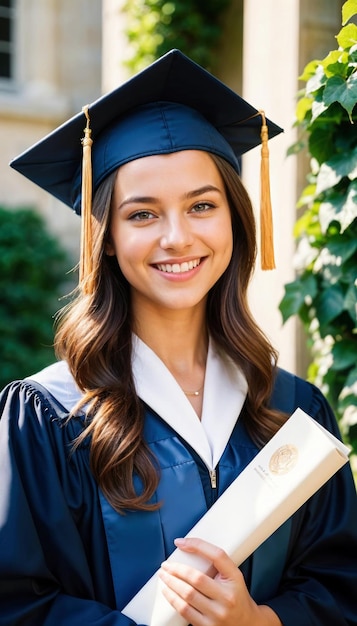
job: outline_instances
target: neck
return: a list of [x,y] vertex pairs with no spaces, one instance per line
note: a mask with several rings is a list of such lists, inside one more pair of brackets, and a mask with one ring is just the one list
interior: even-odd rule
[[203,402],[203,389],[205,376],[208,347],[208,335],[205,320],[205,310],[203,306],[185,312],[171,311],[160,311],[159,315],[152,315],[151,312],[140,310],[141,315],[134,315],[134,329],[139,338],[150,347],[163,362],[176,380],[194,409],[198,417],[201,418]]
[[161,311],[159,316],[145,315],[135,316],[135,332],[157,355],[165,364],[182,388],[186,391],[197,391],[203,387],[208,345],[208,336],[205,323],[204,311],[195,309],[185,312],[169,311],[165,314]]

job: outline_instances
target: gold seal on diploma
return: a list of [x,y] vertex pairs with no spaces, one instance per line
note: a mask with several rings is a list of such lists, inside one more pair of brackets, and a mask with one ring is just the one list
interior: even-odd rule
[[294,445],[290,444],[285,445],[280,447],[276,451],[272,456],[269,463],[269,468],[272,473],[281,475],[287,473],[296,465],[298,457],[298,449]]

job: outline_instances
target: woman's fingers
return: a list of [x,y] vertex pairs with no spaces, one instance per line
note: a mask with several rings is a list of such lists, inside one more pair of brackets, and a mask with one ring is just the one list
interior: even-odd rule
[[163,592],[166,598],[183,617],[195,626],[215,624],[216,626],[234,624],[240,615],[242,604],[247,603],[247,597],[251,600],[245,585],[244,579],[241,573],[223,550],[201,539],[191,538],[174,542],[181,549],[201,556],[213,564],[212,576],[206,574],[193,567],[178,562],[170,561],[163,563],[160,574],[160,578],[165,584]]
[[185,567],[177,568],[171,573],[164,563],[159,573],[160,578],[163,583],[162,592],[165,597],[177,612],[185,618],[187,622],[196,626],[207,624],[207,616],[209,616],[211,609],[209,605],[212,601],[203,591],[206,587],[203,577],[212,582],[213,581],[200,572]]
[[199,538],[179,538],[175,540],[175,545],[180,549],[184,551],[199,555],[208,561],[211,562],[215,570],[222,578],[234,576],[235,577],[237,573],[237,568],[225,551],[217,546]]

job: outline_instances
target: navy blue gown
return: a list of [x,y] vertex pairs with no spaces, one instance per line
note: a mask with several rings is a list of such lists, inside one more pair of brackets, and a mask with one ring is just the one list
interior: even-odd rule
[[[28,380],[13,383],[4,390],[0,398],[0,603],[0,626],[125,626],[134,623],[120,611],[174,549],[173,539],[185,534],[259,451],[245,431],[243,415],[239,418],[217,467],[218,485],[213,489],[206,469],[200,458],[173,429],[149,407],[145,406],[145,438],[159,462],[161,477],[158,489],[153,498],[164,503],[158,511],[129,511],[123,516],[115,512],[98,488],[89,468],[89,445],[85,443],[72,454],[70,445],[83,428],[81,417],[66,420],[69,412],[37,383]],[[279,616],[284,626],[352,626],[357,624],[357,516],[356,493],[350,469],[347,464],[241,566],[250,592],[257,602],[268,604]],[[290,412],[299,406],[338,437],[338,428],[331,410],[320,392],[310,384],[279,370],[271,405]]]

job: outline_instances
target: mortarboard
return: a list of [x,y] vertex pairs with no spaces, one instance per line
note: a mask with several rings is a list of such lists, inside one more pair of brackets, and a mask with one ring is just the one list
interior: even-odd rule
[[[90,217],[92,196],[102,181],[122,164],[140,157],[189,149],[200,149],[222,156],[239,172],[239,158],[245,152],[262,143],[262,163],[264,168],[268,157],[267,139],[283,131],[280,127],[266,119],[263,112],[257,110],[215,77],[177,50],[172,50],[111,92],[101,97],[12,161],[10,166],[75,210],[79,215],[82,211],[84,225],[81,230],[87,232],[82,239],[82,256],[87,247],[87,262],[90,255]],[[267,177],[267,188],[262,196],[266,201],[270,199],[269,182]],[[273,252],[272,258],[264,265],[274,267]],[[272,239],[272,226],[268,238]],[[271,223],[271,213],[267,221]],[[91,270],[87,267],[86,274]]]

